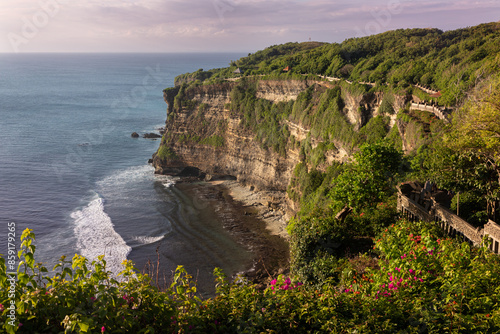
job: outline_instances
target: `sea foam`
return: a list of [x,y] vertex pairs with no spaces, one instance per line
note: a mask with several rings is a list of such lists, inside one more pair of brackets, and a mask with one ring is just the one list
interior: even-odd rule
[[131,238],[143,245],[150,244],[157,242],[163,239],[164,239],[165,236],[138,236]]
[[103,200],[100,196],[96,195],[87,206],[79,210],[74,211],[71,215],[75,223],[74,231],[77,238],[77,247],[80,251],[80,254],[84,256],[90,261],[96,260],[99,255],[105,255],[105,259],[107,263],[107,270],[111,271],[116,277],[123,269],[122,262],[127,259],[128,254],[130,253],[131,249],[116,231],[110,217],[105,213]]

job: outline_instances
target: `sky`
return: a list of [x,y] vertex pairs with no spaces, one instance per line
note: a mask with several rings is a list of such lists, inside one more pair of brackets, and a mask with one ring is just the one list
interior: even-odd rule
[[442,30],[451,30],[500,20],[500,0],[431,0],[277,0],[0,0],[0,53],[17,52],[254,52],[276,44],[307,41],[340,42],[348,38],[364,36],[401,28],[438,28]]

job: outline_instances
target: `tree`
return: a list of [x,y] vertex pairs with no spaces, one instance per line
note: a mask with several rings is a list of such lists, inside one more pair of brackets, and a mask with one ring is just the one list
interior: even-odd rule
[[347,206],[358,212],[363,208],[376,206],[379,202],[390,195],[393,190],[393,185],[402,165],[402,153],[388,144],[382,142],[378,142],[374,144],[366,144],[360,147],[360,149],[354,156],[355,160],[347,169],[344,173],[340,174],[334,182],[334,186],[329,194],[336,206],[341,207]]
[[477,197],[476,202],[479,206],[483,199],[488,203],[487,208],[483,207],[481,211],[488,209],[490,219],[494,219],[493,215],[496,198],[498,198],[499,184],[496,171],[484,158],[474,152],[469,151],[458,151],[450,147],[447,142],[435,144],[425,157],[424,168],[428,170],[422,174],[422,179],[429,179],[436,183],[440,188],[468,194]]
[[496,75],[482,82],[473,92],[462,108],[456,112],[453,118],[453,128],[444,139],[445,145],[455,152],[456,158],[466,162],[463,167],[457,169],[465,176],[471,178],[467,183],[473,183],[484,191],[488,204],[488,212],[490,219],[497,220],[500,196],[499,188],[500,178],[500,75]]
[[[476,89],[460,111],[454,116],[454,123],[455,129],[452,138],[455,142],[455,147],[468,151],[472,151],[488,159],[490,163],[497,166],[500,165],[500,75],[489,79],[484,82]],[[500,168],[498,171],[500,177]]]

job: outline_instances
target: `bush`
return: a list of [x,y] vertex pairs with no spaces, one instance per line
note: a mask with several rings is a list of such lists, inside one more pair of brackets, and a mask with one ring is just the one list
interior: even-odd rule
[[[277,276],[261,289],[247,283],[243,278],[231,284],[220,270],[213,270],[216,277],[216,297],[204,300],[197,297],[195,284],[183,268],[179,267],[172,278],[172,283],[164,292],[151,285],[150,279],[134,270],[131,262],[126,262],[119,281],[106,271],[106,262],[102,256],[91,263],[77,254],[71,262],[62,258],[51,276],[42,265],[35,262],[34,236],[31,230],[24,230],[19,255],[20,263],[15,284],[16,320],[13,327],[6,321],[2,326],[5,332],[44,333],[74,332],[79,333],[119,332],[142,333],[261,333],[348,332],[371,333],[405,332],[446,333],[450,332],[483,333],[495,333],[500,331],[500,290],[500,258],[490,253],[487,247],[473,248],[468,244],[444,237],[438,226],[429,223],[400,221],[382,230],[376,239],[375,248],[380,257],[376,266],[372,257],[361,256],[348,260],[338,260],[328,252],[318,250],[315,259],[303,258],[298,261],[307,261],[313,270],[303,274],[324,283],[311,287],[294,277]],[[341,231],[334,221],[325,220],[312,222],[318,233],[297,224],[294,229],[301,229],[307,242],[299,245],[308,251],[317,249],[319,243],[342,239]],[[3,320],[8,318],[10,301],[9,292],[11,286],[5,260],[0,257],[0,310]]]
[[173,160],[177,158],[177,156],[173,150],[173,149],[166,145],[161,145],[157,152],[157,155],[161,160],[166,161]]
[[336,269],[342,255],[342,249],[345,248],[345,243],[350,239],[349,228],[331,216],[326,218],[309,217],[305,217],[295,222],[290,230],[291,234],[291,269],[293,273],[297,275],[300,280],[308,284],[319,285],[327,283],[327,279],[335,281],[339,279],[339,271]]
[[452,198],[452,202],[450,208],[453,212],[457,213],[457,205],[458,203],[459,216],[474,226],[481,227],[488,222],[488,216],[486,211],[487,203],[484,197],[474,192],[463,192],[456,195]]

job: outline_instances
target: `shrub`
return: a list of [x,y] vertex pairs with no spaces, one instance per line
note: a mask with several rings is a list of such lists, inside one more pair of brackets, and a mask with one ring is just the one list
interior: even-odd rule
[[161,160],[166,161],[172,160],[177,158],[177,156],[173,150],[173,149],[166,145],[161,145],[157,152],[157,155]]

